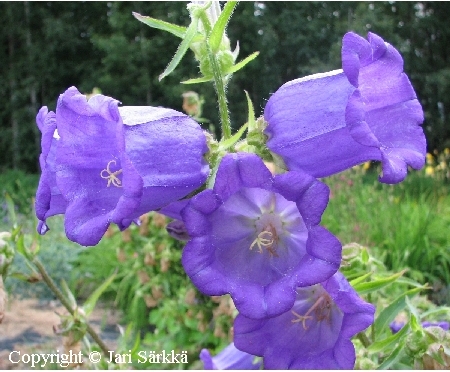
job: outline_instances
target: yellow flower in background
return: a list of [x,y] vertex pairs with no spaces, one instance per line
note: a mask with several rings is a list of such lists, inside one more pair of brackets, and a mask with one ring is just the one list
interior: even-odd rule
[[432,154],[428,153],[426,155],[426,163],[429,164],[433,164],[434,162],[434,158]]
[[425,169],[425,174],[429,176],[432,176],[434,173],[434,168],[431,166],[426,166]]

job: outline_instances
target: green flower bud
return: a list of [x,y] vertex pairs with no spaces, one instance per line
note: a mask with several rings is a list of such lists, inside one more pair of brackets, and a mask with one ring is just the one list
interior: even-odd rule
[[405,350],[408,355],[412,357],[421,357],[427,349],[428,346],[427,339],[424,332],[419,330],[411,333],[407,336],[406,341]]
[[224,51],[220,51],[217,53],[217,57],[219,64],[220,69],[224,74],[233,66],[235,61],[234,56],[229,49]]
[[14,257],[14,249],[12,248],[10,243],[11,235],[9,232],[0,232],[0,274],[1,276],[5,275],[9,266],[12,262]]

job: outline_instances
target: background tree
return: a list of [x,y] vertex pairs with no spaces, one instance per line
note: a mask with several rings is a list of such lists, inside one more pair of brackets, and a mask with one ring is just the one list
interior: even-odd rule
[[[76,86],[85,93],[90,93],[96,86],[103,93],[119,100],[125,105],[159,105],[181,110],[183,91],[194,90],[205,98],[203,116],[217,124],[214,91],[208,84],[185,86],[178,82],[198,76],[198,69],[190,51],[174,73],[159,82],[158,77],[172,57],[180,41],[171,35],[148,27],[133,18],[132,11],[184,25],[190,22],[185,2],[1,2],[0,7],[0,20],[4,26],[0,31],[1,48],[0,93],[2,108],[0,112],[0,151],[2,155],[0,170],[12,168],[33,172],[39,171],[37,160],[40,149],[40,134],[35,125],[35,113],[43,104],[54,110],[58,95],[70,86]],[[310,74],[341,68],[340,49],[343,33],[352,30],[364,36],[369,31],[377,33],[401,51],[405,61],[405,70],[410,77],[425,111],[426,120],[424,126],[427,136],[429,151],[450,147],[450,127],[447,123],[447,112],[450,105],[449,30],[447,21],[450,4],[443,2],[261,2],[240,2],[230,22],[229,34],[233,47],[239,39],[240,59],[258,50],[260,55],[231,80],[228,88],[232,121],[236,127],[245,122],[247,114],[244,90],[248,91],[254,103],[257,114],[262,114],[267,99],[284,82]]]

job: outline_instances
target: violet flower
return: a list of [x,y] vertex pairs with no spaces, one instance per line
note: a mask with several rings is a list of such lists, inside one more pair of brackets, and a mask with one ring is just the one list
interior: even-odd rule
[[302,170],[316,177],[330,176],[360,163],[371,160],[381,160],[383,175],[379,181],[387,183],[398,183],[406,177],[408,165],[415,169],[420,169],[425,163],[426,141],[421,125],[424,119],[423,112],[410,81],[403,71],[403,59],[395,48],[373,33],[369,33],[367,40],[350,31],[343,37],[342,54],[342,70],[338,70],[309,76],[286,83],[273,94],[265,107],[264,116],[268,125],[265,131],[269,138],[267,145],[271,151],[281,156],[289,170]]
[[59,137],[56,132],[56,117],[54,112],[49,112],[47,107],[42,107],[39,112],[36,118],[37,125],[40,130],[42,135],[41,140],[41,153],[39,159],[40,166],[42,172],[36,194],[35,211],[39,221],[37,229],[40,234],[45,234],[48,228],[45,222],[47,218],[57,214],[61,214],[65,212],[67,204],[56,184],[56,149],[59,141]]
[[295,304],[291,309],[276,317],[264,319],[251,319],[241,314],[235,319],[234,328],[234,343],[238,349],[264,358],[264,369],[353,369],[355,361],[355,350],[350,338],[368,327],[373,322],[375,309],[373,305],[364,302],[350,285],[342,274],[338,272],[325,282],[306,288],[298,288]]
[[215,356],[211,356],[210,352],[206,349],[202,349],[200,353],[200,358],[203,362],[205,370],[256,370],[260,369],[262,362],[260,361],[255,362],[255,356],[241,351],[235,347],[233,343],[231,343],[219,353]]
[[[421,323],[421,324],[423,328],[434,327],[439,327],[446,331],[450,330],[450,323],[446,321],[431,322],[425,321]],[[391,330],[392,333],[394,334],[398,332],[404,327],[405,323],[406,322],[398,321],[392,321],[389,326]]]
[[311,176],[301,172],[294,172],[273,176],[258,156],[246,153],[227,154],[219,165],[213,189],[208,189],[193,197],[181,213],[190,239],[183,251],[182,262],[186,272],[198,289],[208,295],[230,294],[239,312],[251,318],[263,318],[277,315],[291,308],[295,300],[297,287],[309,286],[326,280],[339,269],[342,246],[335,236],[319,225],[322,214],[328,202],[329,188]]
[[[199,125],[186,115],[170,109],[150,107],[118,107],[118,100],[101,95],[94,96],[88,101],[74,86],[59,97],[56,112],[56,128],[60,139],[54,142],[56,155],[51,158],[47,151],[49,134],[54,125],[43,134],[43,151],[41,157],[46,161],[36,202],[41,233],[45,232],[45,219],[52,214],[64,212],[61,204],[55,202],[59,209],[53,207],[53,198],[60,193],[67,204],[65,211],[65,228],[68,238],[85,246],[97,244],[112,221],[123,230],[142,214],[155,210],[183,197],[203,184],[210,170],[203,158],[207,150],[205,137]],[[45,168],[55,172],[56,189]]]

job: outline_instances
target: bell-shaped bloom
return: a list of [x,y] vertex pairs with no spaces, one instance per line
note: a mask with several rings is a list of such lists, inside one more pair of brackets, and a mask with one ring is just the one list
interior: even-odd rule
[[200,358],[203,362],[205,370],[256,370],[260,369],[262,362],[260,361],[255,361],[255,356],[239,350],[235,347],[233,343],[231,343],[219,353],[215,356],[211,356],[210,352],[206,349],[201,349]]
[[425,164],[426,140],[421,125],[424,119],[423,111],[408,77],[403,71],[403,60],[398,51],[375,34],[369,32],[367,40],[350,31],[343,37],[342,54],[342,70],[338,70],[309,76],[286,83],[275,92],[269,100],[265,108],[264,117],[268,124],[265,132],[268,136],[267,146],[273,152],[281,156],[289,170],[302,170],[316,177],[329,176],[361,163],[371,160],[381,161],[383,174],[379,181],[387,183],[398,183],[406,177],[408,165],[415,169],[419,169]]
[[56,117],[54,112],[49,112],[47,107],[42,107],[39,112],[36,118],[37,125],[41,132],[41,153],[39,159],[42,174],[40,178],[38,188],[36,194],[35,211],[39,221],[37,229],[39,233],[44,234],[48,229],[45,222],[47,218],[57,214],[61,214],[65,212],[67,204],[56,184],[56,150],[59,140],[56,130]]
[[[151,107],[118,107],[118,100],[101,95],[94,96],[88,100],[74,86],[59,97],[56,114],[47,114],[52,120],[52,129],[55,125],[59,139],[50,141],[55,148],[55,156],[50,157],[53,148],[47,152],[50,135],[43,131],[41,163],[43,171],[42,192],[38,193],[36,203],[39,208],[40,230],[45,233],[45,219],[52,214],[65,212],[65,229],[69,239],[87,246],[97,244],[112,221],[122,229],[127,227],[142,214],[158,209],[185,196],[199,187],[205,182],[210,169],[202,157],[207,150],[205,137],[199,125],[188,116],[170,109]],[[62,204],[52,202],[56,195],[60,199],[61,194],[65,202],[65,211]],[[56,177],[56,188],[53,180],[44,174],[50,173]]]
[[234,323],[234,343],[237,348],[250,354],[264,357],[264,369],[353,369],[355,361],[355,350],[351,340],[353,336],[367,328],[373,322],[375,309],[373,305],[364,302],[350,285],[342,274],[338,272],[325,282],[306,288],[298,288],[296,300],[292,308],[279,316],[260,320],[248,318],[239,313]]
[[277,315],[291,308],[295,300],[297,287],[309,286],[326,280],[335,273],[340,265],[342,246],[335,236],[319,225],[322,214],[328,202],[329,188],[311,176],[302,172],[291,172],[273,176],[258,156],[246,153],[227,154],[222,160],[217,172],[213,189],[208,189],[193,197],[181,213],[190,239],[183,250],[182,261],[185,271],[199,290],[208,295],[230,294],[239,312],[249,317],[260,318]]
[[[421,324],[423,328],[434,327],[439,327],[446,331],[450,330],[450,323],[446,321],[442,321],[432,322],[425,321],[421,323]],[[406,322],[400,321],[392,321],[389,326],[393,334],[397,333],[398,332],[404,327],[405,323]]]

